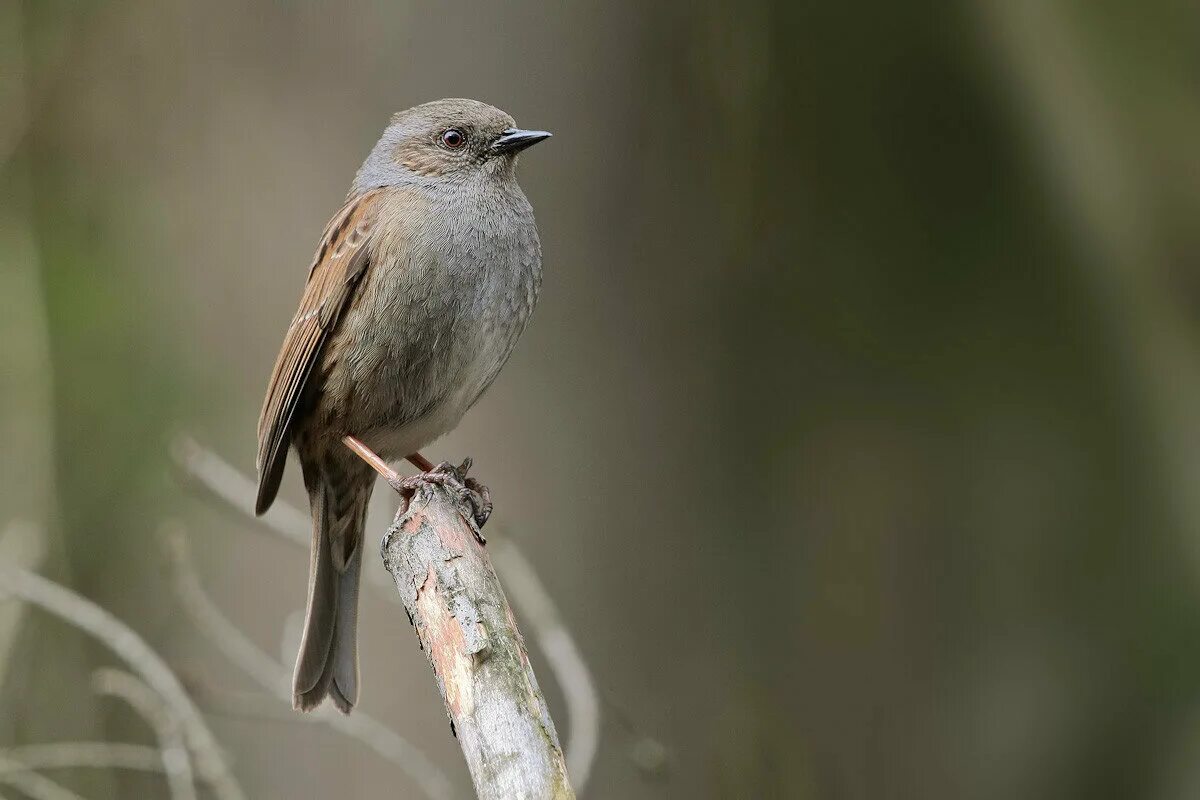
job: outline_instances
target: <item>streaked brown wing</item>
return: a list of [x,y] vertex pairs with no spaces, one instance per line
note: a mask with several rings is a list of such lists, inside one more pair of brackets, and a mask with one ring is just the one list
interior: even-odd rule
[[261,514],[271,505],[278,490],[286,460],[294,414],[326,339],[354,292],[368,266],[370,241],[375,223],[380,192],[376,190],[357,196],[346,203],[327,225],[311,267],[306,287],[273,369],[258,426],[258,456],[259,484],[255,512]]

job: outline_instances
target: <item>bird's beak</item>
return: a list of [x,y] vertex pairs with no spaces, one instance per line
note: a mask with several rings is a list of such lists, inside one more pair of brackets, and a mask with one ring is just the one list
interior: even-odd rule
[[498,154],[513,154],[525,149],[551,136],[550,132],[538,130],[526,130],[514,128],[508,128],[491,144],[492,152]]

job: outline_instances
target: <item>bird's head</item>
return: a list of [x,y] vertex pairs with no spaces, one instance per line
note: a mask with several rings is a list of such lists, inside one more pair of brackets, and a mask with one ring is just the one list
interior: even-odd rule
[[503,178],[511,176],[518,152],[551,136],[547,131],[519,129],[510,115],[490,105],[470,99],[444,99],[423,104],[395,114],[356,177],[354,189],[361,191],[375,187],[417,180],[461,179],[476,176]]

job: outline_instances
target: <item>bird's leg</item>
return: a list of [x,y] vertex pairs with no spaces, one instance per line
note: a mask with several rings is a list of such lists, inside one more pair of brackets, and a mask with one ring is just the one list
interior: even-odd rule
[[402,477],[386,463],[386,461],[354,436],[346,435],[342,440],[345,445],[371,467],[391,485],[399,491],[397,484],[402,481]]
[[343,437],[343,443],[388,482],[391,487],[401,496],[407,506],[420,483],[419,476],[405,478],[389,466],[385,460],[354,436],[347,435]]
[[418,452],[406,456],[406,460],[423,472],[427,472],[431,471],[435,468],[434,464]]

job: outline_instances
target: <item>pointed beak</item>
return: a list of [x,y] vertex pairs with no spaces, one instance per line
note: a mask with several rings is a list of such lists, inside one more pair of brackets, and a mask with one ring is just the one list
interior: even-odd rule
[[514,128],[508,128],[491,144],[491,151],[496,154],[513,154],[525,149],[551,136],[550,132],[538,130],[526,130]]

